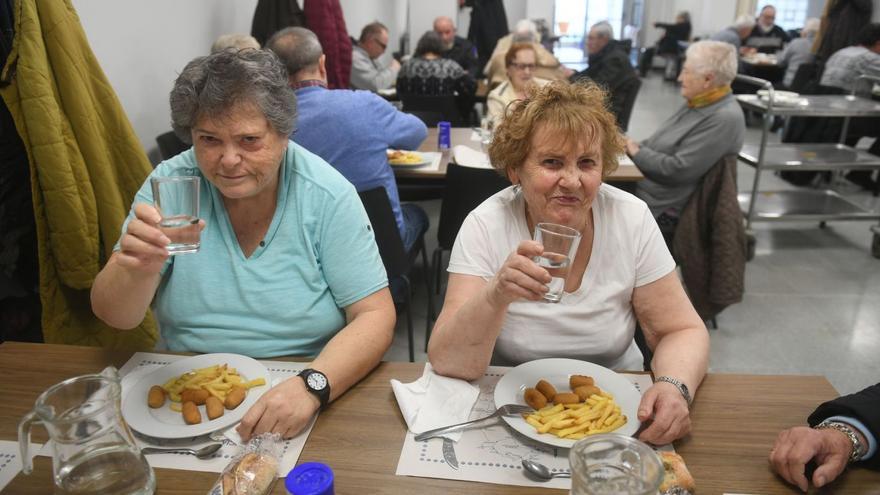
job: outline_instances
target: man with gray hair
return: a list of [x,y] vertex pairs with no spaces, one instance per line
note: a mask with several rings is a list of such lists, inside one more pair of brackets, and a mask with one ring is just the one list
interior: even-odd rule
[[776,10],[774,6],[770,5],[765,5],[761,10],[755,24],[749,35],[744,42],[747,46],[755,49],[760,52],[767,53],[774,53],[782,48],[784,44],[789,42],[791,38],[787,32],[782,28],[775,24]]
[[377,61],[386,51],[389,41],[389,33],[387,27],[379,22],[374,22],[364,26],[357,44],[353,46],[350,85],[352,89],[362,89],[375,92],[393,87],[400,67],[399,61],[393,59],[387,66]]
[[440,16],[435,19],[433,23],[433,31],[439,35],[443,44],[444,51],[441,55],[445,58],[450,59],[456,62],[475,79],[478,66],[478,62],[475,47],[466,39],[456,35],[456,28],[451,18],[444,16]]
[[633,90],[633,86],[640,84],[638,76],[631,64],[628,55],[613,38],[613,28],[608,22],[602,21],[593,25],[588,34],[585,45],[588,56],[588,68],[571,76],[571,82],[591,80],[604,88],[609,94],[610,107],[622,128],[625,124],[626,102],[629,91]]
[[751,33],[755,23],[753,18],[749,15],[743,14],[738,17],[733,25],[729,26],[723,30],[716,33],[709,38],[713,41],[719,41],[728,43],[734,46],[739,52],[743,46],[743,42]]
[[246,34],[232,33],[219,36],[212,45],[211,50],[211,54],[230,48],[238,50],[249,48],[256,49],[261,49],[259,42],[252,36]]
[[799,38],[794,39],[783,51],[780,55],[777,60],[778,65],[786,67],[786,71],[783,80],[784,87],[790,87],[793,81],[799,67],[804,63],[810,63],[814,61],[815,56],[812,52],[812,46],[820,26],[820,20],[816,18],[809,18],[806,21]]
[[294,89],[298,106],[298,128],[291,136],[292,140],[331,164],[361,192],[381,185],[387,192],[401,236],[408,250],[428,227],[428,218],[424,211],[415,204],[401,204],[394,175],[386,156],[386,149],[416,149],[427,136],[426,126],[417,117],[397,111],[392,105],[376,94],[367,91],[333,90],[327,89],[326,58],[315,34],[306,28],[290,27],[277,32],[267,43],[266,48],[277,54],[288,70],[290,86]]

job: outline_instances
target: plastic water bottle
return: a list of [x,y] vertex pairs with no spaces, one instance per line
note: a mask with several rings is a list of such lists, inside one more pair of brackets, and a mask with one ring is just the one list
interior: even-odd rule
[[437,123],[438,129],[438,149],[444,156],[448,154],[451,148],[451,123],[447,121],[442,121]]

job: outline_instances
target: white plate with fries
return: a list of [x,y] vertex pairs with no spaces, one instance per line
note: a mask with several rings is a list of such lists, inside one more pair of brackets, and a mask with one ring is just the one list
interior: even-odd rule
[[[257,361],[249,357],[236,354],[217,353],[200,355],[178,360],[150,373],[139,380],[126,395],[122,408],[123,415],[130,427],[143,434],[160,439],[177,439],[204,435],[237,423],[250,408],[270,387],[270,377],[267,369]],[[180,393],[187,388],[205,390],[223,402],[227,394],[237,385],[247,389],[246,397],[238,406],[230,410],[224,408],[223,415],[212,420],[208,419],[205,405],[197,406],[201,416],[201,422],[197,424],[186,424],[181,411]],[[148,405],[148,395],[152,386],[161,386],[165,391],[165,401],[161,407],[153,408]]]
[[419,152],[402,150],[389,150],[387,152],[387,157],[390,165],[397,167],[415,167],[430,164],[431,160],[425,155]]
[[[640,426],[637,416],[641,395],[632,383],[626,378],[607,368],[589,362],[562,358],[551,358],[526,362],[510,370],[500,379],[495,388],[494,399],[497,408],[505,404],[525,404],[524,393],[527,388],[533,388],[541,379],[549,382],[559,392],[570,392],[569,379],[572,375],[585,375],[593,378],[596,386],[613,397],[613,401],[620,410],[619,416],[626,422],[611,431],[615,433],[629,436],[634,434]],[[553,433],[540,433],[521,416],[506,416],[502,418],[515,430],[530,438],[549,445],[564,448],[571,448],[577,439],[562,438]],[[584,411],[591,407],[596,411],[603,409],[610,404],[600,397],[592,404],[583,402]],[[598,413],[603,420],[608,419],[611,425],[615,424],[616,407],[609,407],[611,413]],[[575,418],[571,423],[561,428],[554,428],[553,431],[560,432],[577,427]],[[575,436],[588,433],[582,429],[570,434]],[[548,401],[548,408],[554,404]]]

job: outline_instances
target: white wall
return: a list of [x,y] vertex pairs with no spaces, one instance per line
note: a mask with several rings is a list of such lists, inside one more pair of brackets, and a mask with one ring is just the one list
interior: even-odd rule
[[[115,91],[144,148],[154,162],[159,161],[154,137],[170,130],[168,95],[179,71],[194,57],[207,54],[213,41],[222,33],[249,33],[257,0],[72,0],[91,47]],[[397,50],[397,42],[406,25],[406,0],[341,0],[348,33],[356,37],[364,25],[377,19],[389,27],[391,41],[388,52]],[[423,0],[413,0],[421,4]]]
[[692,36],[706,37],[732,24],[736,16],[736,2],[723,2],[707,0],[647,0],[645,6],[642,33],[642,46],[652,46],[662,35],[664,30],[652,27],[654,22],[674,22],[674,16],[678,11],[686,10],[690,12],[692,25]]

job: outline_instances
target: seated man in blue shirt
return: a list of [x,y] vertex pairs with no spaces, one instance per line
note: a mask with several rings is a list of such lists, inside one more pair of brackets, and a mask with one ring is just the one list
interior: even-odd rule
[[[849,463],[858,463],[870,469],[880,469],[880,458],[877,454],[877,441],[880,436],[880,382],[854,394],[840,397],[822,404],[808,418],[809,427],[794,427],[780,433],[769,456],[771,466],[783,478],[806,492],[810,481],[817,487],[822,487],[837,478]],[[812,460],[818,465],[809,480],[805,473],[805,465]]]
[[387,159],[386,149],[416,149],[427,136],[426,126],[415,116],[400,112],[382,98],[368,91],[328,90],[323,50],[315,34],[305,28],[293,27],[281,30],[270,39],[266,47],[276,53],[288,69],[290,85],[295,91],[298,107],[298,127],[290,136],[293,141],[324,159],[334,167],[360,191],[382,186],[387,192],[404,244],[408,250],[428,227],[428,218],[424,211],[415,204],[400,204],[395,178]]

